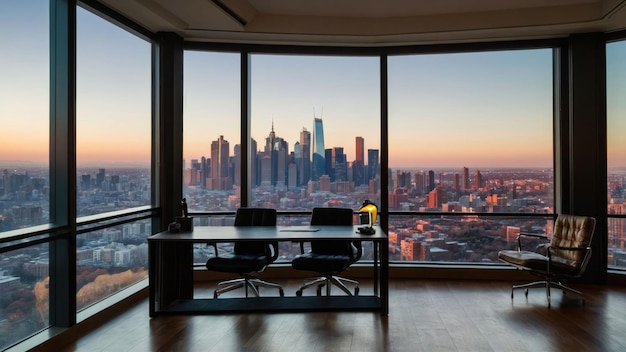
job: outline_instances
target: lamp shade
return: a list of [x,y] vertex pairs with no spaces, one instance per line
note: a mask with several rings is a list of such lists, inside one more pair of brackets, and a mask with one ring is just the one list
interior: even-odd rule
[[376,222],[378,209],[376,205],[368,200],[365,200],[359,210],[360,213],[369,213],[370,215],[371,222],[370,222],[369,226],[371,226]]

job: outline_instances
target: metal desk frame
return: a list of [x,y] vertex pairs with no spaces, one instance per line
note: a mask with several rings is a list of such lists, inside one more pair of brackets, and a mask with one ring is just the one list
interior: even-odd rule
[[[259,227],[206,226],[196,228],[191,232],[174,233],[170,232],[161,232],[148,238],[149,252],[149,285],[150,289],[149,308],[150,318],[162,313],[191,314],[209,314],[247,312],[295,312],[318,311],[374,311],[388,316],[388,237],[380,227],[375,227],[377,233],[370,235],[361,235],[356,230],[357,226],[293,226]],[[374,295],[345,296],[261,297],[237,298],[211,298],[193,299],[193,243],[251,241],[286,241],[295,242],[317,240],[356,240],[373,242],[374,253],[373,273]]]

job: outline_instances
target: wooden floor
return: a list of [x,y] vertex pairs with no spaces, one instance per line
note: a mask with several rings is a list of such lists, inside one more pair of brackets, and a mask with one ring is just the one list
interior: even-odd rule
[[[58,351],[214,351],[219,352],[242,351],[429,351],[626,351],[626,288],[601,286],[579,285],[574,287],[585,291],[586,305],[553,289],[552,307],[548,308],[544,289],[531,290],[527,300],[523,291],[517,291],[512,302],[510,295],[510,282],[394,280],[390,284],[390,312],[388,318],[374,313],[317,313],[251,314],[183,316],[163,315],[153,319],[149,319],[147,299],[118,317],[83,336],[74,343],[61,347]],[[300,282],[285,282],[286,294],[292,294]]]

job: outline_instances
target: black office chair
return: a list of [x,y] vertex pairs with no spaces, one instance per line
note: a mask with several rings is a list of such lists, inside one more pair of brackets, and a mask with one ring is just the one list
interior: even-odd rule
[[[301,250],[302,254],[295,257],[292,261],[292,269],[318,272],[322,276],[305,283],[296,292],[296,296],[301,296],[302,292],[305,288],[317,285],[317,295],[321,297],[321,290],[326,285],[326,295],[330,297],[331,286],[334,285],[338,287],[349,296],[353,295],[344,283],[349,283],[355,286],[354,291],[354,295],[358,295],[359,290],[358,281],[337,276],[344,271],[354,263],[360,259],[362,254],[362,249],[360,241],[319,240],[311,241],[311,250],[305,254],[303,244],[301,244]],[[353,210],[348,208],[313,208],[310,225],[330,225],[353,226]]]
[[[273,241],[269,242],[265,241],[242,241],[234,243],[234,251],[220,256],[217,255],[217,244],[213,243],[215,250],[216,256],[208,259],[206,263],[206,268],[212,271],[241,274],[240,278],[219,282],[214,293],[214,298],[217,298],[220,294],[244,287],[246,297],[248,297],[248,290],[250,289],[256,297],[259,297],[259,287],[277,288],[281,297],[284,296],[283,288],[277,284],[264,281],[249,273],[263,271],[268,265],[276,260],[278,256],[278,243]],[[239,208],[237,211],[234,226],[276,226],[276,210],[268,208]]]

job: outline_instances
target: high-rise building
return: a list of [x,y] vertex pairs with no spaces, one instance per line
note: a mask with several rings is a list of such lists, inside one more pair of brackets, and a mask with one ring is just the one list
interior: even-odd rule
[[100,188],[105,180],[105,169],[101,168],[102,169],[99,169],[97,174],[96,177],[96,187]]
[[478,169],[475,174],[473,188],[475,189],[479,189],[483,187],[484,185],[484,183],[481,172]]
[[453,179],[452,190],[456,192],[458,192],[460,188],[460,176],[458,173],[454,173]]
[[257,144],[256,140],[250,137],[249,150],[248,154],[250,158],[250,168],[249,172],[250,182],[252,186],[257,186],[260,184],[259,169],[258,165]]
[[334,181],[348,181],[347,174],[347,167],[348,169],[347,161],[347,157],[344,153],[343,147],[334,147],[332,150],[333,169]]
[[379,167],[379,150],[377,149],[368,149],[368,160],[367,164],[368,176],[368,180],[372,180],[377,178],[378,177]]
[[428,173],[428,190],[429,192],[435,189],[435,174],[433,170],[429,170]]
[[299,185],[306,185],[311,178],[311,133],[304,128],[300,133],[299,148],[299,156],[296,156],[296,162],[298,166],[299,176]]
[[462,175],[461,182],[462,182],[461,187],[463,190],[468,190],[470,189],[469,170],[467,167],[463,167],[462,171]]
[[423,171],[419,171],[415,172],[414,177],[415,189],[418,194],[423,194],[427,193],[427,179],[425,171],[421,170]]
[[447,198],[446,191],[441,188],[442,187],[438,187],[429,192],[428,197],[428,207],[432,209],[439,209],[441,208],[443,203],[447,202]]
[[210,179],[207,183],[207,189],[222,190],[229,189],[232,185],[229,179],[229,143],[220,134],[219,138],[211,143],[211,160]]
[[325,160],[324,158],[325,164],[325,168],[324,166],[325,171],[325,175],[329,175],[331,182],[334,181],[334,168],[333,149],[331,148],[326,148],[324,152]]
[[314,118],[313,139],[313,144],[312,148],[313,152],[312,159],[312,171],[311,180],[318,181],[320,176],[326,174],[325,166],[325,150],[324,137],[323,122],[321,118]]
[[355,139],[356,146],[355,151],[356,155],[352,167],[353,180],[356,186],[359,186],[365,184],[366,175],[365,172],[364,146],[364,138],[359,136],[358,135]]
[[239,186],[241,185],[241,159],[242,161],[241,154],[241,146],[242,145],[238,144],[234,146],[234,150],[233,151],[234,153],[232,165],[233,165],[233,184]]

